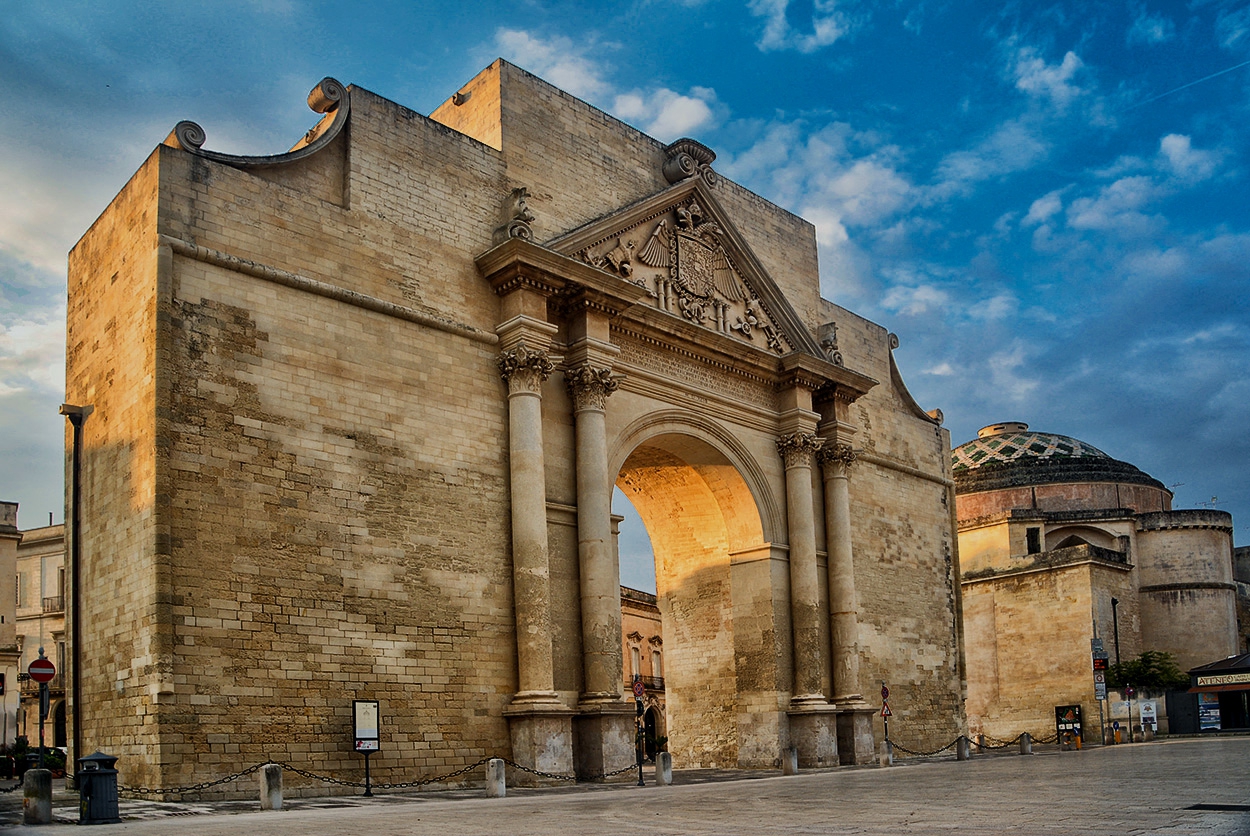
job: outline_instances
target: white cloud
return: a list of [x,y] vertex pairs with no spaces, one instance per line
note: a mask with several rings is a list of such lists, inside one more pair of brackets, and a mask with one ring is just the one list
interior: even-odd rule
[[943,362],[923,370],[923,373],[936,376],[949,377],[957,374],[955,368],[948,362]]
[[1216,153],[1192,148],[1190,136],[1176,134],[1168,134],[1161,139],[1159,155],[1165,169],[1179,179],[1189,183],[1193,183],[1208,179],[1214,172],[1221,156]]
[[1221,11],[1216,21],[1216,30],[1219,37],[1221,46],[1227,49],[1233,49],[1244,43],[1250,35],[1250,7],[1243,6],[1230,11]]
[[666,88],[660,88],[647,92],[635,90],[616,96],[612,108],[615,115],[638,126],[645,132],[667,142],[694,134],[698,129],[709,129],[716,120],[716,93],[709,88],[695,87],[688,96]]
[[982,321],[1002,321],[1015,314],[1018,309],[1018,299],[1011,293],[1001,293],[971,306],[967,312],[970,318]]
[[950,304],[950,295],[945,291],[931,285],[920,285],[918,286],[894,286],[887,291],[881,303],[884,308],[902,315],[913,316],[921,315],[933,310],[942,310]]
[[1067,52],[1059,64],[1047,64],[1034,47],[1023,47],[1017,52],[1014,70],[1016,87],[1034,97],[1047,98],[1061,110],[1086,91],[1072,82],[1077,73],[1084,65],[1080,58],[1072,51]]
[[813,0],[810,31],[802,32],[796,30],[791,24],[787,14],[789,0],[751,0],[748,7],[752,13],[765,19],[764,29],[756,46],[763,51],[794,49],[802,53],[810,53],[832,44],[850,32],[854,26],[854,19],[838,8],[839,0]]
[[598,100],[610,93],[609,85],[602,79],[602,69],[586,56],[590,46],[575,44],[570,38],[559,36],[548,39],[538,38],[526,31],[502,28],[496,31],[495,43],[501,57],[543,78],[555,86],[581,98]]
[[972,184],[1030,168],[1047,156],[1049,147],[1023,119],[1014,119],[1000,125],[988,136],[972,149],[957,151],[947,155],[938,165],[934,199],[941,200],[955,194],[966,193]]
[[1150,201],[1159,194],[1159,189],[1150,178],[1143,176],[1122,178],[1101,189],[1098,196],[1078,198],[1072,201],[1067,214],[1068,225],[1074,229],[1106,231],[1115,231],[1131,234],[1139,234],[1155,228],[1158,224],[1158,219],[1148,216],[1142,211]]
[[1141,7],[1128,31],[1126,41],[1131,44],[1136,42],[1151,45],[1165,42],[1171,40],[1175,35],[1175,27],[1171,19],[1162,14],[1152,15],[1145,8]]
[[0,323],[0,395],[10,395],[23,392],[40,391],[47,393],[63,393],[65,374],[65,309],[63,303],[59,307],[48,310],[31,311],[23,317]]
[[1038,381],[1024,376],[1020,370],[1028,368],[1028,360],[1023,345],[1016,341],[1008,350],[991,354],[986,362],[990,373],[990,382],[996,391],[1016,403],[1028,402],[1039,385]]
[[1032,203],[1027,214],[1021,223],[1026,226],[1043,223],[1062,210],[1062,189],[1050,192]]

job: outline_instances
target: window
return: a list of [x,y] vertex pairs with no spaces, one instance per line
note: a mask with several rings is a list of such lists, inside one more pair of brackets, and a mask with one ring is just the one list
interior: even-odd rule
[[653,650],[652,655],[652,675],[657,678],[663,678],[663,673],[661,653],[659,650]]
[[1041,544],[1041,529],[1037,527],[1030,527],[1026,529],[1027,554],[1035,554],[1042,551]]
[[633,676],[637,676],[641,674],[640,665],[640,649],[636,646],[631,646],[631,672]]
[[26,573],[18,573],[16,580],[16,606],[20,608],[26,606],[26,597],[25,593],[26,583]]

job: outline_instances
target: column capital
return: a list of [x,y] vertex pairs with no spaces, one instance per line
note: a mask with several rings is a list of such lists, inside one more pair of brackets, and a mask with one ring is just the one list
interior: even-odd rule
[[538,393],[542,384],[549,376],[554,369],[554,365],[545,351],[530,348],[522,341],[514,348],[501,352],[497,360],[501,376],[508,385],[510,394],[525,393]]
[[802,432],[792,432],[780,436],[777,441],[778,452],[784,460],[786,469],[794,467],[810,467],[813,455],[823,446],[823,440],[812,433]]
[[819,462],[823,465],[825,478],[849,478],[851,468],[858,456],[850,444],[842,443],[835,443],[824,446],[817,454]]
[[619,378],[613,377],[611,368],[593,366],[590,362],[585,362],[565,371],[566,384],[570,395],[574,402],[574,412],[580,412],[587,409],[604,410],[607,397],[619,387]]

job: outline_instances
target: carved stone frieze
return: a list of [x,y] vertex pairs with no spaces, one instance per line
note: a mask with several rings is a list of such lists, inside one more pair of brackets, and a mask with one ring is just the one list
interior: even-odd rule
[[655,306],[699,325],[752,343],[780,355],[792,350],[792,340],[783,333],[771,311],[735,261],[725,232],[693,195],[635,221],[629,228],[617,229],[575,252],[582,261],[646,289],[655,300]]
[[820,462],[825,468],[827,473],[832,476],[849,476],[851,468],[858,456],[850,444],[842,443],[836,443],[831,445],[824,446],[817,455]]
[[699,176],[709,185],[715,185],[719,178],[710,166],[717,156],[712,150],[692,139],[684,138],[675,141],[666,148],[666,158],[662,168],[663,174],[669,183],[676,183],[687,178]]
[[787,469],[794,467],[810,467],[813,457],[822,447],[824,440],[811,433],[801,432],[796,432],[783,435],[777,441],[777,447]]
[[607,397],[619,387],[619,379],[612,375],[611,369],[594,367],[588,362],[564,372],[569,393],[574,402],[574,410],[594,409],[601,410],[605,409]]
[[550,375],[554,369],[554,365],[545,351],[532,349],[522,342],[515,348],[501,353],[497,361],[501,376],[508,384],[510,394],[539,392],[542,384]]

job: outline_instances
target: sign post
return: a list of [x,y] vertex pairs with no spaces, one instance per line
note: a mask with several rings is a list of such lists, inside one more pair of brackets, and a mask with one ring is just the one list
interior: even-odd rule
[[1101,742],[1105,743],[1106,737],[1104,710],[1104,703],[1107,699],[1106,673],[1109,666],[1109,659],[1101,638],[1096,637],[1091,639],[1091,654],[1095,693],[1095,697],[1098,704],[1100,717],[1099,722],[1099,730]]
[[379,702],[375,700],[353,700],[353,727],[354,751],[364,754],[365,762],[365,785],[364,796],[372,798],[369,758],[370,754],[379,750],[380,744],[379,717]]
[[39,697],[40,701],[39,718],[39,768],[45,768],[46,749],[45,744],[45,722],[49,712],[50,698],[48,684],[55,676],[56,672],[55,665],[49,660],[45,658],[44,647],[39,647],[39,658],[32,661],[28,667],[28,673],[31,679],[39,683]]

